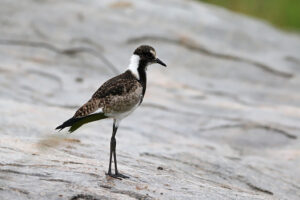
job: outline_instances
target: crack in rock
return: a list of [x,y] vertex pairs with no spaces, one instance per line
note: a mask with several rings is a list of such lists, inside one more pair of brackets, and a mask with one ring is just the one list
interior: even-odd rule
[[56,53],[71,56],[73,56],[80,53],[86,53],[90,55],[92,55],[100,59],[108,68],[112,70],[114,74],[119,74],[120,72],[104,55],[94,49],[86,47],[77,47],[61,49],[51,44],[44,42],[29,41],[17,40],[6,40],[0,39],[0,45],[22,46],[25,47],[40,48],[45,49]]
[[56,167],[56,165],[51,165],[35,164],[31,164],[25,165],[25,164],[9,163],[1,163],[0,161],[0,166],[6,166],[21,167],[42,167],[47,168],[52,167]]
[[266,72],[269,72],[270,74],[278,76],[284,78],[292,78],[293,74],[286,72],[281,71],[274,69],[270,66],[263,63],[246,58],[235,56],[237,55],[222,54],[224,53],[215,52],[198,44],[190,39],[185,37],[182,37],[177,39],[173,39],[161,36],[149,35],[144,35],[146,36],[141,36],[128,39],[127,42],[129,44],[134,43],[141,42],[145,40],[152,40],[164,42],[178,45],[190,50],[203,54],[214,57],[227,60],[231,60],[250,64],[259,68]]
[[162,105],[155,103],[148,103],[146,102],[142,104],[141,107],[148,107],[150,108],[162,110],[170,112],[177,114],[180,114],[188,116],[205,117],[211,118],[214,119],[221,119],[236,122],[241,122],[241,119],[239,118],[230,117],[218,115],[212,115],[199,113],[195,112],[187,111],[176,109]]
[[[200,166],[199,165],[187,162],[184,162],[178,159],[170,158],[165,156],[152,154],[147,152],[142,154],[141,155],[141,156],[145,156],[143,155],[159,158],[161,158],[165,160],[168,160],[180,162],[180,163],[195,167],[207,172],[214,174],[225,179],[229,178],[230,179],[235,179],[240,182],[246,185],[252,189],[252,190],[264,193],[271,195],[274,193],[266,189],[264,189],[251,183],[244,178],[239,176],[225,177],[224,174],[223,174],[218,171],[209,170],[204,168],[200,168]],[[200,179],[214,184],[225,188],[232,189],[233,186],[229,185],[227,185],[211,180],[199,177]],[[234,188],[244,192],[247,192],[243,190],[235,187]]]
[[36,70],[27,70],[26,73],[31,74],[36,74],[40,76],[48,78],[57,82],[59,86],[59,88],[60,90],[63,86],[62,80],[57,76],[50,73]]
[[40,180],[48,181],[55,182],[69,183],[71,183],[73,182],[61,179],[45,179],[41,178]]
[[96,196],[85,194],[80,194],[73,196],[69,199],[72,200],[107,200],[110,199],[104,196]]
[[29,193],[28,191],[21,189],[12,187],[4,188],[0,187],[0,190],[4,191],[5,190],[9,190],[13,191],[26,195],[30,194]]
[[151,200],[154,198],[152,197],[147,194],[148,195],[143,195],[132,191],[124,190],[118,190],[114,189],[110,191],[114,193],[129,195],[127,196],[134,198],[138,200]]
[[286,60],[290,62],[292,62],[299,65],[300,63],[300,59],[292,56],[286,56],[285,59]]
[[160,159],[173,161],[177,162],[190,166],[203,170],[204,170],[203,167],[200,166],[200,165],[193,163],[185,161],[179,160],[181,159],[171,158],[166,156],[153,154],[152,153],[144,152],[146,153],[141,153],[140,156],[148,156],[158,158]]
[[270,191],[257,186],[256,186],[249,182],[246,182],[246,186],[247,185],[252,189],[259,192],[265,193],[271,195],[273,195],[273,192]]
[[130,197],[134,198],[138,200],[150,200],[155,199],[147,194],[145,195],[141,194],[131,191],[127,190],[123,190],[113,189],[111,186],[107,185],[99,184],[99,186],[112,192],[113,193],[124,194]]
[[27,173],[13,170],[9,169],[0,169],[1,172],[7,173],[11,173],[23,175],[32,176],[45,177],[49,177],[49,175],[42,174],[38,173]]
[[243,105],[250,106],[256,106],[255,104],[251,103],[248,102],[239,97],[239,96],[232,94],[222,91],[205,91],[205,93],[216,96],[223,97],[230,99],[234,101]]
[[255,129],[255,128],[267,130],[273,133],[281,134],[289,139],[297,139],[297,136],[291,134],[283,130],[269,126],[270,125],[265,125],[249,123],[250,124],[243,124],[225,125],[213,127],[205,129],[200,129],[200,131],[206,131],[222,129],[233,128],[251,129]]

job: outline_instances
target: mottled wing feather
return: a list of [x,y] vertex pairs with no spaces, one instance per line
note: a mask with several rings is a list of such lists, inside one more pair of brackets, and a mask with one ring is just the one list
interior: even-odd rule
[[93,94],[92,98],[96,98],[100,99],[106,97],[110,95],[122,95],[125,93],[129,91],[135,86],[138,81],[131,75],[129,71],[126,71],[126,72],[107,81]]
[[82,117],[89,115],[101,108],[105,109],[102,111],[110,112],[114,107],[118,107],[117,109],[121,111],[122,109],[119,104],[124,102],[128,100],[120,97],[125,94],[131,94],[130,98],[136,97],[135,99],[131,99],[131,103],[134,104],[136,99],[140,98],[140,94],[133,94],[138,87],[142,87],[138,81],[132,75],[128,70],[126,72],[111,79],[107,81],[94,93],[92,97],[88,102],[78,109],[73,117],[75,118]]
[[86,103],[78,109],[73,117],[75,118],[82,117],[86,116],[96,111],[100,108],[99,105],[100,107],[100,102],[101,100],[99,99],[93,98],[91,99]]
[[124,113],[129,112],[134,107],[139,104],[142,98],[142,88],[141,84],[137,81],[132,81],[134,82],[128,82],[128,85],[123,87],[123,92],[117,92],[117,94],[113,95],[108,95],[101,99],[104,99],[104,104],[103,109],[104,113],[108,116],[113,116]]

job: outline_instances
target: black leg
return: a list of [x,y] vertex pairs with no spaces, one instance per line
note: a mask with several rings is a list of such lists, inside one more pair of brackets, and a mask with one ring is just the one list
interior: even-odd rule
[[118,172],[117,166],[116,151],[114,151],[114,156],[115,170],[115,175],[118,177],[123,178],[127,179],[125,178],[129,178],[129,177]]
[[114,121],[113,126],[113,130],[111,139],[110,144],[110,152],[109,167],[108,172],[107,174],[111,176],[112,175],[111,170],[112,158],[113,152],[114,154],[115,155],[114,151],[115,152],[116,141],[115,137],[117,130],[118,127],[116,127],[115,120]]
[[115,174],[118,174],[117,164],[116,155],[116,151],[113,152],[114,160],[115,170]]
[[113,138],[111,138],[110,147],[110,155],[109,164],[108,175],[111,175],[111,165],[112,161],[113,147]]
[[[118,124],[116,120],[114,120],[113,127],[113,131],[110,144],[110,154],[109,167],[107,175],[111,176],[111,177],[120,179],[123,178],[129,178],[129,177],[119,173],[117,167],[116,150],[116,141],[115,136],[118,128]],[[111,171],[112,157],[112,153],[114,157],[115,173],[116,174],[112,174]]]

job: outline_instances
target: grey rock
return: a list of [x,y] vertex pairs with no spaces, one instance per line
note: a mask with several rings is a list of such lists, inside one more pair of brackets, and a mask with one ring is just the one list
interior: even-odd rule
[[[300,95],[299,90],[300,78],[300,40],[298,35],[279,31],[265,23],[236,14],[220,8],[192,1],[171,0],[159,1],[127,1],[41,0],[26,0],[20,1],[0,0],[0,133],[0,199],[219,199],[299,199],[300,193],[300,122]],[[149,68],[147,93],[142,106],[134,114],[123,121],[117,135],[117,149],[120,171],[130,176],[128,180],[115,180],[104,176],[108,166],[109,146],[112,122],[107,120],[85,126],[74,134],[58,133],[53,129],[73,114],[105,80],[125,70],[134,49],[145,42],[155,47],[160,58],[168,64],[166,70],[155,65]]]

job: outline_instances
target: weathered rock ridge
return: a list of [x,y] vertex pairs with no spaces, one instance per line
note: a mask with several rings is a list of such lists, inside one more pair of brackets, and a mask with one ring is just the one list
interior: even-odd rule
[[[26,0],[20,1],[0,0],[0,135],[0,199],[187,199],[300,199],[300,92],[300,41],[299,36],[279,31],[264,23],[211,6],[192,1],[175,0],[155,1],[142,1]],[[143,104],[135,113],[123,121],[117,135],[117,151],[120,171],[130,176],[129,180],[117,180],[106,178],[105,173],[108,167],[109,149],[112,121],[106,120],[86,126],[72,134],[54,132],[55,127],[74,114],[75,109],[85,102],[105,80],[125,70],[134,49],[144,43],[154,46],[159,57],[169,65],[166,69],[155,65],[148,68],[148,87]]]

